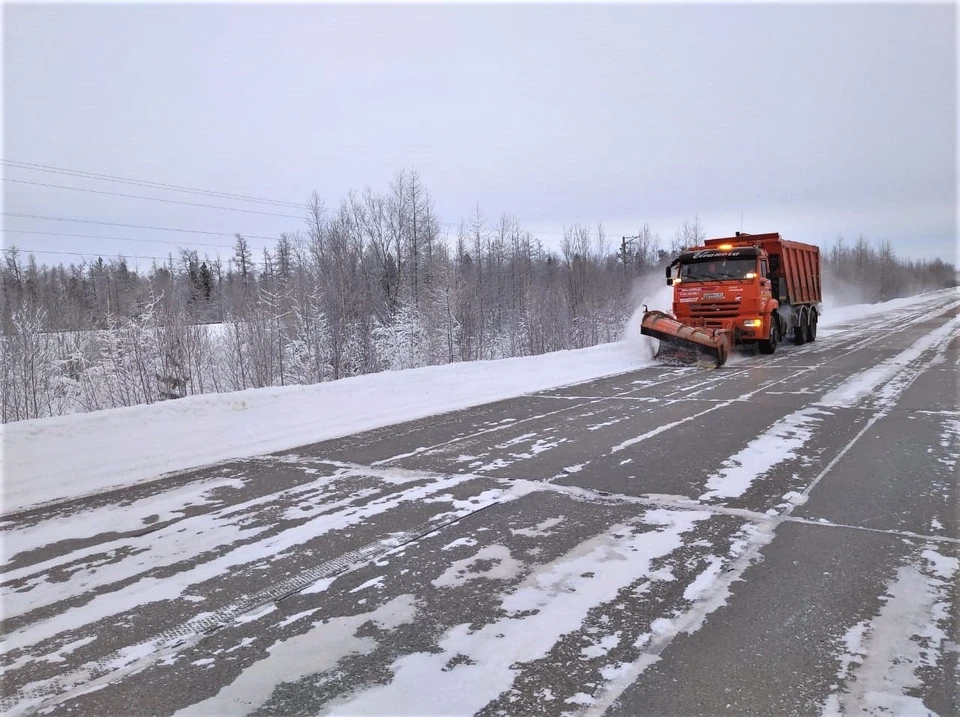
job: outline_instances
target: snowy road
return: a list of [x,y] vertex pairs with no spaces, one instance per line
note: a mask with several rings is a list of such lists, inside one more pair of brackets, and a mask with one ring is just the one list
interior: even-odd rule
[[7,514],[3,520],[3,711],[96,714],[747,714],[958,713],[958,582],[960,575],[957,462],[960,451],[960,319],[955,293],[860,321],[855,332],[835,327],[807,346],[783,345],[773,357],[742,354],[721,370],[647,368],[255,458],[234,461],[118,490]]

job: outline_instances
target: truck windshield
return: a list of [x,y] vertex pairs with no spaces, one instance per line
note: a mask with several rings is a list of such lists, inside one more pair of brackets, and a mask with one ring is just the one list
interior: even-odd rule
[[746,279],[749,272],[756,272],[756,258],[742,258],[720,259],[714,258],[708,260],[683,263],[680,267],[680,276],[683,281],[698,282],[713,280]]

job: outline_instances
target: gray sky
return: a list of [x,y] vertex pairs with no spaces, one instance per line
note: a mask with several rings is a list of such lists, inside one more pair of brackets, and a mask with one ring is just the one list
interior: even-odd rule
[[[526,5],[522,6],[146,5],[37,6],[4,4],[4,159],[296,202],[304,201],[314,189],[333,207],[352,189],[385,190],[396,169],[417,167],[443,220],[453,223],[471,215],[477,203],[491,222],[507,211],[555,248],[563,224],[603,222],[612,240],[648,221],[667,243],[678,222],[699,215],[708,235],[729,235],[743,223],[744,231],[778,231],[795,240],[827,244],[841,232],[850,242],[861,232],[875,243],[888,238],[900,256],[956,258],[957,17],[955,5]],[[233,232],[271,236],[303,227],[299,220],[46,188],[3,181],[5,212],[223,232],[229,236],[176,234],[90,224],[3,217],[3,241],[36,250],[159,256],[191,242],[230,245]],[[299,210],[233,202],[4,166],[4,178],[297,215]],[[10,233],[11,229],[147,239],[157,244]],[[44,262],[71,261],[68,256],[42,255]]]

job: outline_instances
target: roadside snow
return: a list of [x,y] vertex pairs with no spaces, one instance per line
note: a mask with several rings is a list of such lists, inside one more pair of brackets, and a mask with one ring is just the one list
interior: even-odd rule
[[898,298],[885,302],[874,304],[859,304],[843,306],[833,306],[828,299],[824,302],[823,315],[820,319],[818,327],[832,327],[870,317],[879,314],[907,308],[935,297],[941,297],[953,293],[956,298],[960,298],[960,293],[956,290],[945,290],[913,296]]
[[[19,422],[0,426],[0,440],[4,449],[0,512],[15,511],[34,505],[150,480],[170,472],[287,449],[402,422],[629,371],[652,365],[652,341],[639,335],[639,309],[628,322],[623,340],[585,349],[494,361],[461,363],[361,376],[310,386],[273,387],[222,394],[206,394],[163,403]],[[821,322],[822,328],[933,300],[942,301],[943,291],[874,305],[863,305],[827,312]],[[659,292],[649,305],[660,308],[667,293]]]
[[7,512],[42,503],[149,480],[169,472],[188,469],[221,461],[264,454],[468,407],[637,369],[652,363],[624,341],[584,349],[494,361],[460,363],[360,376],[309,386],[278,387],[187,397],[176,401],[12,423],[0,427],[0,437],[5,447],[1,511]]

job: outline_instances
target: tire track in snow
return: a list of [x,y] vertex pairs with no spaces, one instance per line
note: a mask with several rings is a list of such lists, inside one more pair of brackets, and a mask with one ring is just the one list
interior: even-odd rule
[[14,694],[6,695],[0,701],[0,707],[6,715],[55,704],[103,686],[119,678],[142,670],[174,652],[197,643],[205,636],[242,618],[256,619],[259,615],[251,615],[268,604],[281,601],[317,583],[358,569],[422,539],[479,514],[495,505],[501,505],[540,488],[537,484],[524,483],[501,490],[497,496],[470,510],[453,511],[454,517],[439,524],[429,521],[411,530],[395,533],[387,538],[373,542],[283,580],[272,586],[224,606],[209,614],[188,620],[132,645],[117,650],[84,666],[51,679],[25,685]]
[[[536,392],[522,395],[577,401],[582,401],[568,406],[501,425],[494,426],[416,449],[372,462],[373,467],[384,466],[397,461],[417,456],[492,433],[514,428],[522,424],[539,420],[607,401],[613,398],[636,398],[628,395],[637,389],[628,389],[609,396],[562,396],[552,395],[548,392]],[[688,377],[695,372],[683,369],[681,373],[660,381],[651,382],[641,388],[645,389],[662,385]],[[549,391],[553,391],[594,382],[595,378]],[[635,369],[621,374],[607,378],[613,378],[635,373]]]

